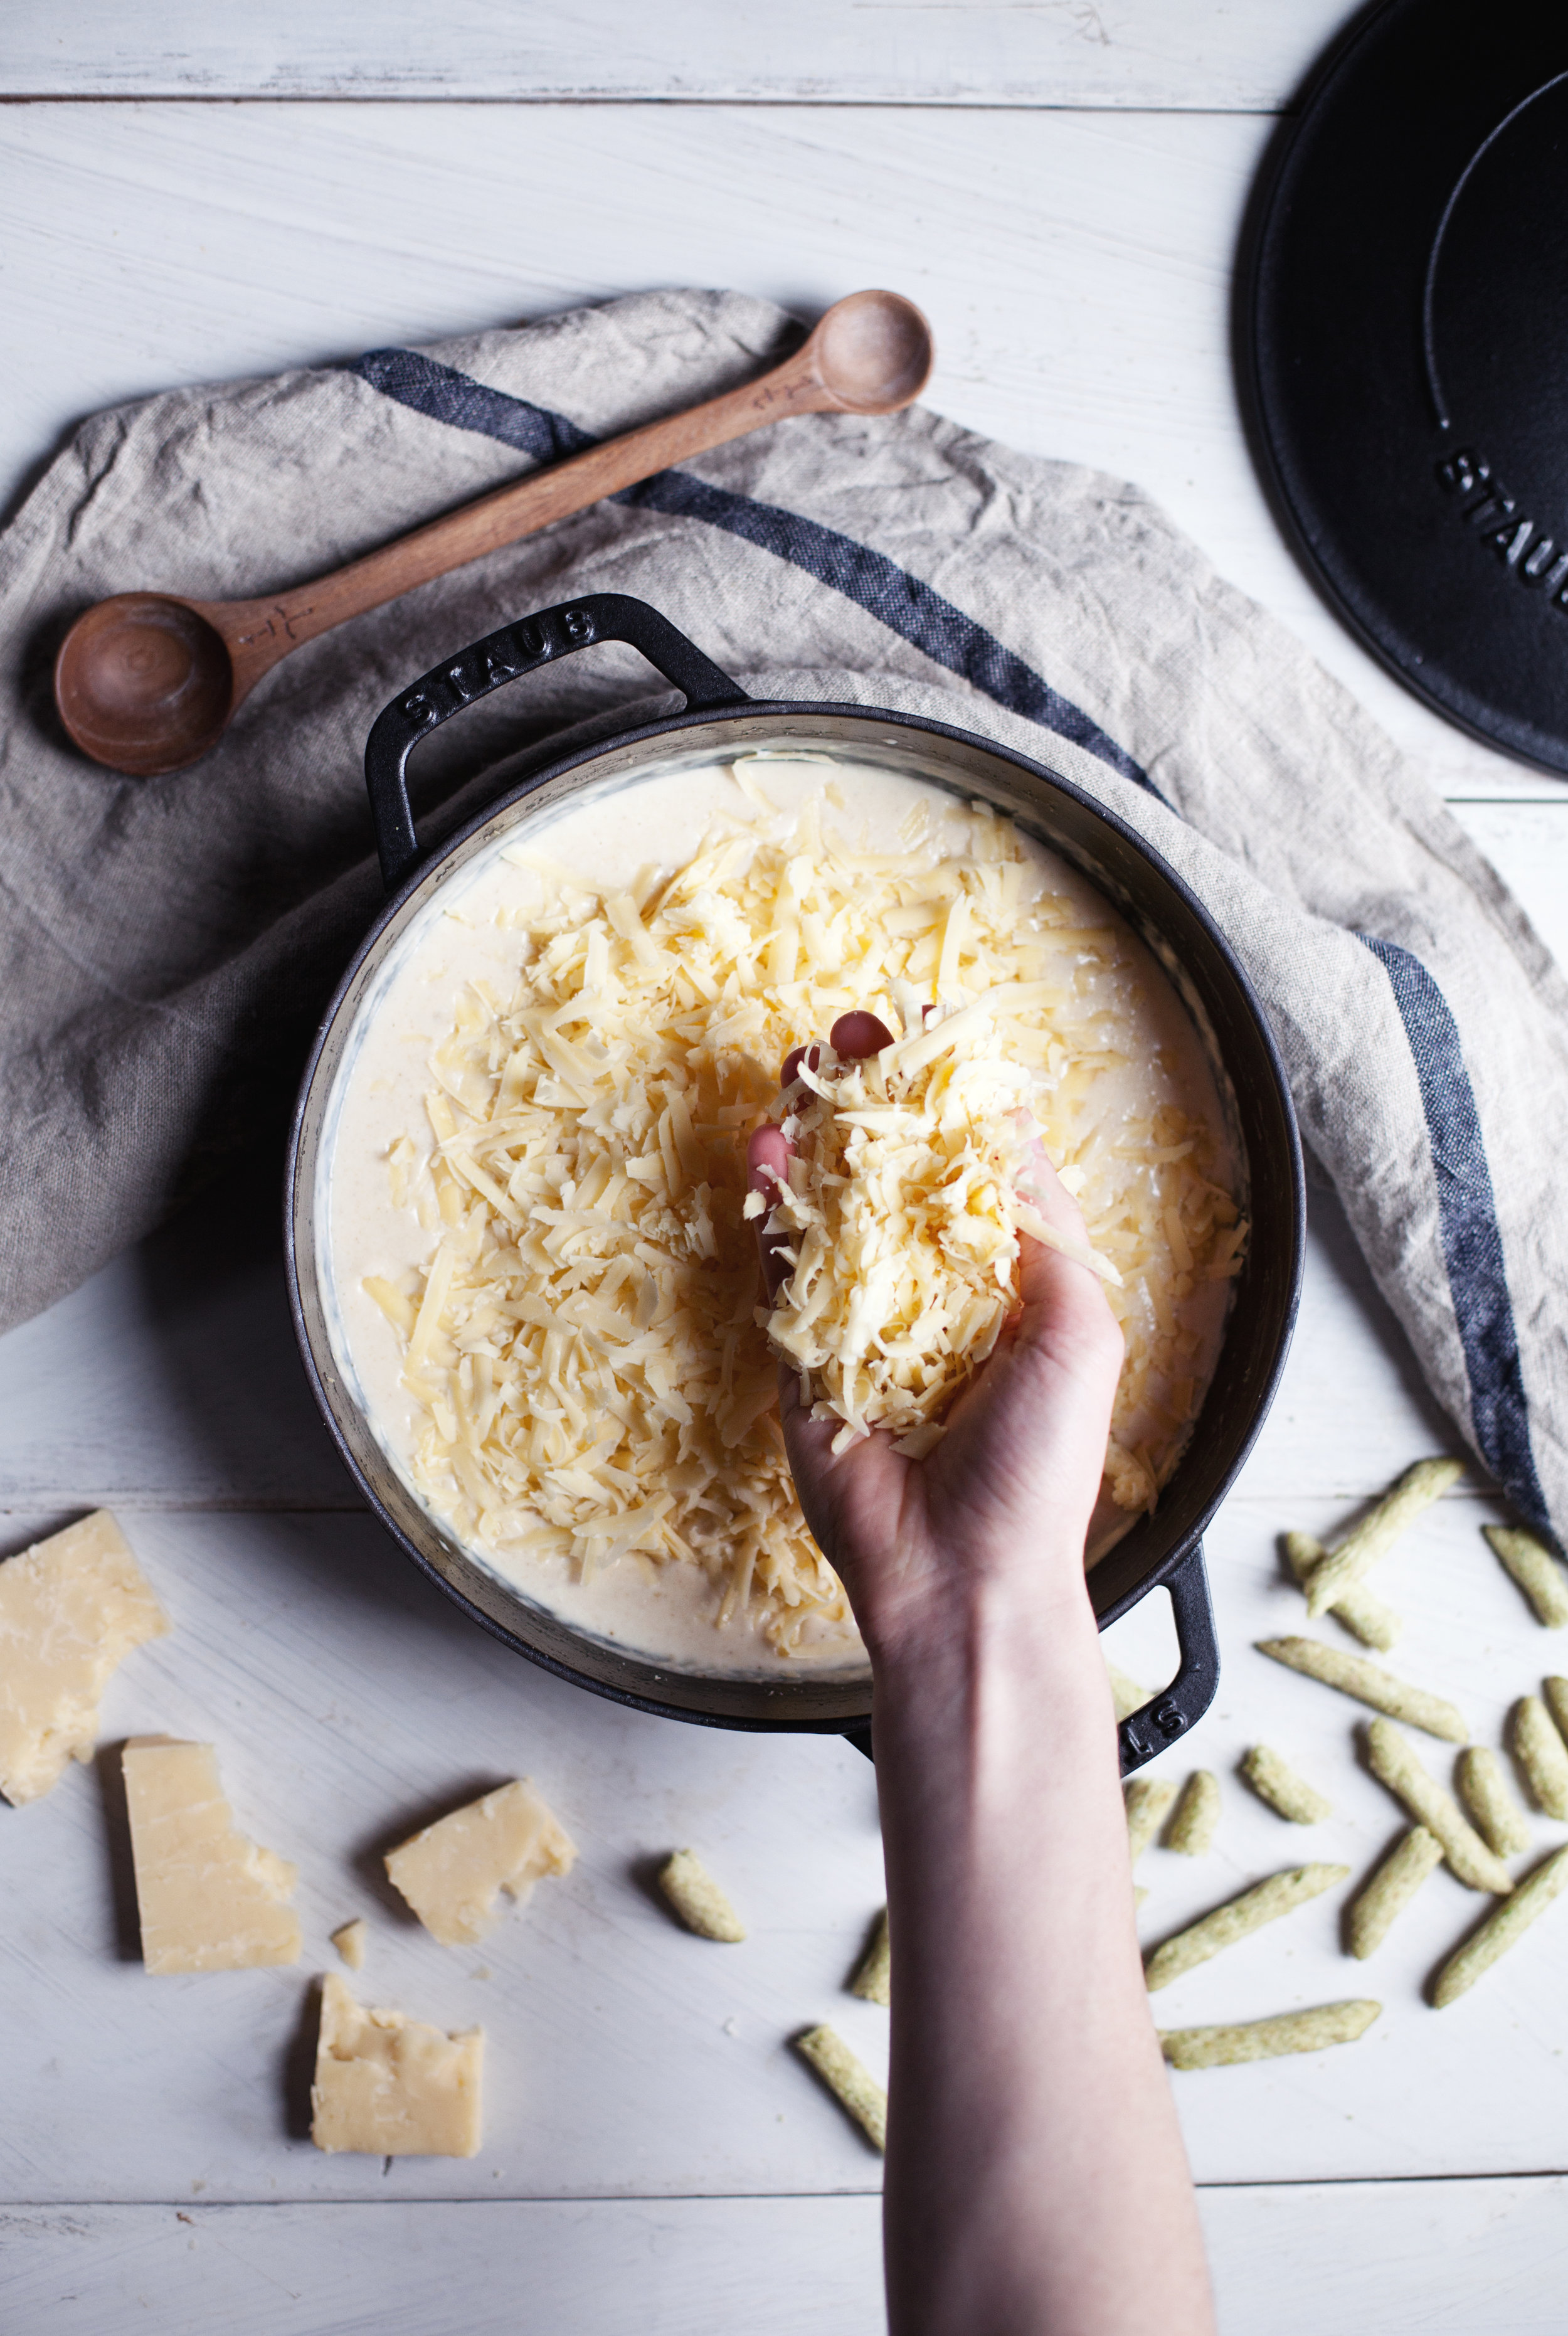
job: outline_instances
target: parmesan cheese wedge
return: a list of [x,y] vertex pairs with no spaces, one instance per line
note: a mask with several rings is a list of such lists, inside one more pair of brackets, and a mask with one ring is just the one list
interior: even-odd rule
[[84,1764],[93,1757],[102,1689],[126,1654],[170,1627],[114,1519],[101,1510],[0,1565],[0,1794],[15,1806],[35,1799],[54,1787],[72,1757]]
[[362,2008],[335,1973],[323,1981],[319,2035],[311,2098],[313,2142],[323,2152],[355,2152],[381,2156],[474,2156],[481,2146],[483,2032],[479,2029],[450,2035],[394,2010]]
[[122,1757],[144,1961],[148,1972],[162,1975],[296,1962],[302,1944],[299,1922],[288,1903],[297,1879],[295,1866],[238,1833],[220,1786],[213,1747],[162,1737],[140,1737],[128,1741]]
[[521,1903],[541,1875],[569,1873],[576,1856],[575,1847],[529,1780],[518,1780],[489,1794],[416,1834],[385,1857],[387,1874],[432,1935],[443,1945],[474,1944],[494,1926],[502,1890]]

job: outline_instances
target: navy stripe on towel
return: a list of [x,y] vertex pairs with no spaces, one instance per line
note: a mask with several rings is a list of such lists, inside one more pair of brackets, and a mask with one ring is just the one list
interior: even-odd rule
[[[706,522],[789,562],[852,600],[927,657],[962,677],[998,705],[1089,751],[1122,775],[1158,796],[1160,793],[1137,763],[1091,719],[976,621],[885,555],[793,511],[717,489],[678,471],[667,471],[617,495],[618,501]],[[391,348],[365,354],[352,369],[376,390],[435,420],[495,438],[541,462],[558,459],[598,443],[569,419],[472,380],[415,352]]]
[[1414,1059],[1435,1169],[1441,1238],[1458,1330],[1466,1365],[1476,1445],[1487,1465],[1528,1523],[1551,1536],[1551,1525],[1533,1451],[1527,1401],[1492,1184],[1479,1116],[1454,1016],[1439,987],[1420,959],[1397,945],[1364,934],[1358,936],[1382,964],[1388,978]]

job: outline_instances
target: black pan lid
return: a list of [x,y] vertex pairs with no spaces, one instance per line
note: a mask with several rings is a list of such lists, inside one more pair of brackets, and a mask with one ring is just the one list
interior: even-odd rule
[[1568,9],[1539,0],[1388,0],[1360,22],[1321,73],[1261,186],[1240,284],[1242,384],[1258,451],[1289,529],[1338,613],[1408,687],[1456,724],[1524,761],[1568,774]]

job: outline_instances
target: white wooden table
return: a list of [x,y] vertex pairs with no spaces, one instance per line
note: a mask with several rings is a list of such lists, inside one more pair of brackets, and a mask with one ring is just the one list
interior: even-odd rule
[[[871,1771],[838,1742],[716,1735],[629,1715],[536,1674],[483,1639],[420,1581],[362,1511],[316,1422],[291,1346],[275,1231],[276,1163],[261,1160],[238,1190],[189,1215],[0,1346],[0,1547],[103,1502],[123,1518],[176,1627],[125,1667],[105,1706],[105,1740],[155,1728],[216,1739],[241,1824],[300,1864],[307,1962],[293,1971],[151,1982],[141,1971],[107,1762],[0,1824],[0,2317],[10,2336],[376,2331],[382,2336],[879,2329],[878,2164],[786,2050],[791,2032],[825,2016],[876,2066],[884,2017],[841,1992],[881,1893]],[[931,402],[979,430],[1140,480],[1245,588],[1291,623],[1426,764],[1562,954],[1568,946],[1568,793],[1445,729],[1371,666],[1317,602],[1268,520],[1238,424],[1226,348],[1229,263],[1245,192],[1281,103],[1339,18],[1337,0],[1072,0],[635,5],[280,1],[264,13],[202,0],[0,0],[0,92],[34,100],[0,113],[0,287],[6,318],[0,495],[14,496],[76,415],[173,382],[257,372],[531,315],[653,282],[730,283],[813,309],[862,283],[905,288],[932,315],[942,355]],[[1355,2050],[1177,2080],[1228,2335],[1560,2329],[1557,2266],[1568,2101],[1562,1919],[1446,2015],[1421,2003],[1421,1978],[1473,1919],[1477,1903],[1440,1874],[1372,1966],[1341,1958],[1332,1900],[1183,1983],[1162,2018],[1243,2017],[1371,1990],[1388,2008]],[[1350,1706],[1264,1663],[1250,1642],[1300,1617],[1273,1552],[1282,1527],[1327,1528],[1445,1432],[1331,1206],[1315,1198],[1305,1308],[1283,1394],[1210,1543],[1226,1659],[1219,1701],[1191,1747],[1226,1789],[1220,1845],[1201,1863],[1150,1853],[1148,1934],[1303,1854],[1368,1866],[1398,1819],[1350,1756]],[[491,2037],[488,2139],[472,2163],[324,2158],[305,2137],[306,1980],[350,1913],[371,1922],[367,1995]],[[520,1771],[538,1776],[583,1849],[579,1869],[472,1955],[435,1948],[391,1899],[375,1853],[421,1815]],[[1480,1543],[1485,1498],[1462,1494],[1387,1569],[1387,1592],[1410,1617],[1399,1667],[1456,1698],[1491,1742],[1511,1698],[1563,1663]],[[719,1951],[674,1931],[647,1889],[648,1860],[689,1840],[721,1871],[754,1926],[745,1948]],[[1264,1734],[1329,1789],[1337,1815],[1315,1835],[1289,1833],[1239,1788],[1234,1762]],[[1156,1679],[1169,1620],[1144,1611],[1113,1634],[1118,1661]]]

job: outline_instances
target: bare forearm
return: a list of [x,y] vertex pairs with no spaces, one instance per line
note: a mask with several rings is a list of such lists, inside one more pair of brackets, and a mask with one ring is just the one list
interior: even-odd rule
[[1112,1708],[1086,1600],[1076,1587],[1029,1606],[978,1592],[959,1614],[877,1655],[876,1739],[895,1975],[886,2215],[891,2329],[897,2336],[1125,2336],[1155,2324],[1171,2336],[1208,2336],[1213,2323],[1195,2207],[1136,1953]]
[[[807,1523],[846,1585],[873,1661],[875,1746],[887,1859],[894,2015],[885,2215],[891,2336],[1212,2336],[1212,2314],[1193,2195],[1137,1957],[1111,1699],[1081,1572],[1085,1533],[1096,1500],[1125,1348],[1099,1281],[1083,1264],[1084,1221],[1040,1153],[1038,1198],[1050,1240],[1019,1241],[1017,1312],[944,1421],[940,1442],[916,1462],[875,1433],[845,1445],[783,1374],[781,1418]],[[755,1188],[764,1195],[789,1169],[784,1134],[771,1127],[754,1135],[748,1155]],[[834,1023],[830,1043],[858,1059],[884,1044],[861,1014]],[[764,1266],[775,1290],[784,1267],[765,1247]]]

